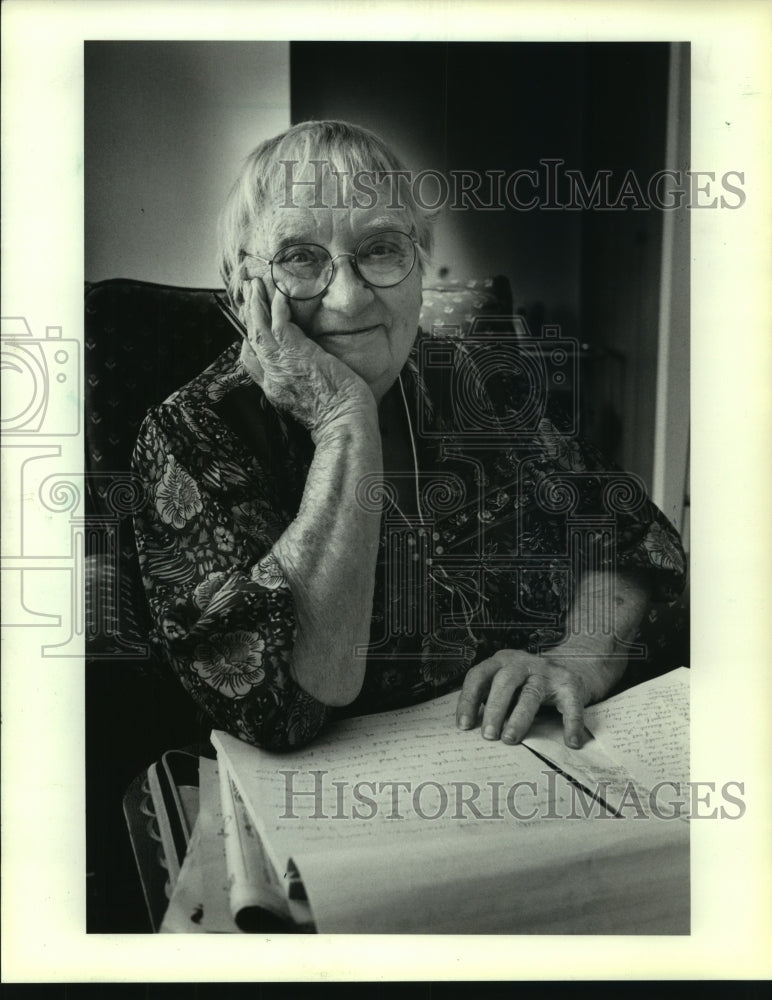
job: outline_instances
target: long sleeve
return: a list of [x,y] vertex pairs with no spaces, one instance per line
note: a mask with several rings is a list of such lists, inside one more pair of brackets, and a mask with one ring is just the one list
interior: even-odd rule
[[[520,551],[536,559],[549,553],[564,553],[571,567],[567,575],[556,564],[553,572],[522,572],[518,599],[527,607],[554,611],[560,624],[534,628],[526,643],[532,652],[561,639],[567,614],[583,577],[602,569],[613,574],[631,574],[642,583],[652,601],[674,601],[685,587],[686,561],[678,532],[650,499],[640,478],[621,470],[575,430],[568,414],[551,404],[541,415],[528,441],[504,452],[500,463],[514,472],[520,506],[518,540]],[[612,607],[602,614],[614,615]]]
[[619,469],[601,454],[596,447],[580,437],[567,435],[559,429],[559,416],[554,413],[540,422],[538,433],[539,455],[525,458],[522,468],[523,485],[534,501],[525,523],[533,527],[560,513],[579,525],[587,518],[590,535],[595,534],[598,545],[588,550],[599,563],[612,565],[615,570],[633,571],[645,577],[655,601],[670,601],[677,597],[685,585],[686,562],[678,532],[646,494],[645,486],[639,478]]
[[[495,463],[506,476],[512,476],[520,505],[521,551],[558,551],[566,542],[566,527],[570,523],[578,527],[585,520],[590,535],[594,529],[598,540],[592,557],[619,570],[632,570],[646,577],[654,600],[672,601],[684,588],[687,565],[677,530],[648,497],[642,479],[621,470],[577,431],[578,417],[555,403],[539,382],[522,376],[530,370],[524,353],[520,365],[503,365],[499,374],[487,376],[479,397],[487,396],[491,412],[499,420],[501,430],[491,430],[491,439],[502,448]],[[484,353],[466,355],[462,352],[456,361],[462,370],[478,369]],[[490,374],[490,361],[483,368]],[[592,568],[577,565],[576,569]]]
[[444,470],[448,484],[452,476],[465,483],[466,503],[438,518],[438,548],[433,551],[435,570],[447,559],[445,583],[464,593],[456,603],[458,625],[467,619],[480,641],[475,656],[476,661],[503,647],[537,649],[559,640],[579,577],[599,569],[631,573],[644,581],[653,601],[673,601],[685,583],[685,556],[676,530],[650,500],[640,479],[623,472],[577,433],[576,420],[550,400],[542,379],[525,377],[537,369],[526,353],[509,352],[484,338],[453,344],[431,340],[413,373],[419,392],[433,402],[433,412],[427,416],[417,398],[415,426],[429,428],[424,449],[426,466]]
[[209,407],[173,399],[149,412],[140,433],[134,453],[133,468],[146,484],[146,500],[134,523],[141,571],[154,627],[153,640],[159,644],[185,688],[210,715],[215,725],[253,744],[277,750],[304,744],[313,738],[325,722],[329,711],[296,684],[289,669],[296,624],[293,597],[280,572],[272,572],[271,548],[293,515],[283,508],[279,489],[269,473]]

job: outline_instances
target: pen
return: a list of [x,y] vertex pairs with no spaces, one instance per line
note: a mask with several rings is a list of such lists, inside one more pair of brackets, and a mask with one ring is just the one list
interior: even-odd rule
[[248,340],[248,334],[247,329],[241,321],[226,302],[220,297],[219,293],[214,292],[213,297],[215,302],[220,311],[223,315],[239,333],[244,340]]
[[624,818],[623,814],[619,812],[605,801],[597,791],[592,791],[576,778],[565,771],[552,761],[525,743],[525,747],[540,760],[565,778],[569,783],[578,788],[592,799],[596,801],[609,813],[616,818]]

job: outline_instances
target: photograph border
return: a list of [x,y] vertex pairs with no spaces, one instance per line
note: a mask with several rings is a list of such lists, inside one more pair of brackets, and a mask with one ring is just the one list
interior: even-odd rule
[[[762,558],[772,547],[769,512],[771,249],[770,235],[772,130],[770,124],[772,9],[768,3],[675,0],[669,3],[338,3],[334,6],[300,3],[138,2],[129,7],[99,0],[8,0],[3,6],[3,317],[23,317],[38,340],[80,340],[83,326],[83,41],[87,39],[332,39],[349,38],[445,40],[655,40],[692,42],[692,168],[744,172],[746,201],[738,211],[699,210],[692,212],[692,538],[692,778],[716,783],[742,780],[749,809],[741,821],[694,821],[691,829],[693,930],[689,938],[483,937],[318,938],[269,937],[85,935],[84,670],[78,638],[60,656],[42,660],[34,626],[3,628],[3,978],[4,982],[487,979],[767,978],[772,968],[766,948],[772,924],[769,887],[772,814],[765,771],[770,754],[770,573]],[[48,587],[57,610],[56,575],[68,559],[70,540],[51,536],[44,518],[31,551],[22,550],[28,471],[19,444],[3,445],[3,578],[9,580],[22,557],[41,560],[35,607]],[[82,427],[45,448],[75,482],[82,473]],[[62,396],[61,425],[70,429],[81,398],[73,392]],[[26,611],[25,599],[3,587],[3,613],[15,597]]]

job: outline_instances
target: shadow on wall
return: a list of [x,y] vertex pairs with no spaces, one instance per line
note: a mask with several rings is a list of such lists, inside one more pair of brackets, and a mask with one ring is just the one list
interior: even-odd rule
[[130,277],[162,283],[209,287],[219,285],[215,244],[216,222],[221,206],[246,154],[259,142],[289,126],[289,42],[85,42],[85,279],[92,282],[114,277]]
[[[557,156],[577,166],[581,157],[584,48],[580,45],[555,45],[480,43],[291,43],[292,122],[323,118],[344,118],[373,129],[395,148],[412,171],[510,172],[537,166],[540,157]],[[580,219],[573,213],[518,212],[511,209],[487,211],[469,207],[469,199],[466,207],[448,208],[438,221],[435,255],[428,277],[460,279],[503,273],[509,278],[516,299],[548,302],[575,332],[579,303],[580,251]],[[480,199],[488,202],[489,179],[479,189]],[[436,197],[436,186],[426,182],[426,198]]]

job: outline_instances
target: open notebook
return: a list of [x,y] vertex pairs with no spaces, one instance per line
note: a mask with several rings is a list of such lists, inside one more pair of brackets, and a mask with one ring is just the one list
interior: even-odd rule
[[[586,711],[587,726],[594,736],[581,751],[565,748],[559,718],[544,717],[520,747],[482,740],[479,730],[457,731],[454,724],[456,694],[402,710],[343,721],[305,749],[279,755],[259,750],[216,730],[211,736],[218,757],[216,774],[202,780],[199,828],[178,884],[184,888],[190,874],[201,881],[205,930],[309,930],[358,933],[689,933],[688,823],[684,821],[688,792],[688,671],[682,669],[627,691]],[[201,876],[203,860],[211,867],[217,854],[218,877]],[[219,805],[212,806],[213,786],[219,791]]]

